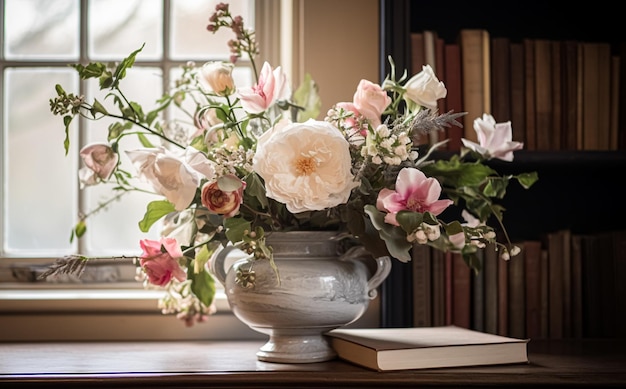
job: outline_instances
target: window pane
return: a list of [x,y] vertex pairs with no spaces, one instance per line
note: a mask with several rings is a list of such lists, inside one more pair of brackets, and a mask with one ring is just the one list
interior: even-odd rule
[[4,251],[11,255],[66,255],[72,250],[68,239],[77,214],[77,141],[74,136],[67,157],[63,150],[64,131],[62,119],[51,114],[48,100],[55,96],[54,84],[61,83],[68,91],[77,89],[78,81],[73,70],[44,68],[14,69],[5,70],[4,125],[6,137],[3,143],[3,172],[6,179],[6,196],[2,205],[5,240]]
[[[158,222],[153,228],[150,234],[146,235],[139,230],[138,223],[144,216],[147,204],[151,201],[163,199],[162,197],[138,192],[129,192],[119,201],[112,202],[108,207],[87,220],[87,234],[82,238],[83,250],[87,255],[141,255],[139,240],[145,238],[158,239]],[[156,107],[156,100],[163,94],[161,69],[135,66],[127,71],[127,76],[120,83],[123,92],[128,100],[139,103],[146,114]],[[84,189],[83,194],[86,206],[83,212],[90,212],[121,192],[111,190],[113,185],[98,184]],[[108,126],[116,121],[108,118],[87,123],[84,139],[86,143],[99,142],[107,142]],[[90,96],[87,100],[92,102],[94,96],[112,113],[118,113],[111,99],[105,99],[105,93],[99,92],[96,80],[91,80],[89,86]],[[120,149],[126,151],[143,147],[136,136],[126,136],[120,139]],[[123,151],[120,156],[123,169],[136,176],[135,170]],[[152,192],[150,186],[135,179],[131,182],[139,188]],[[160,138],[147,136],[154,145],[158,147]]]
[[32,59],[41,58],[78,59],[79,31],[79,0],[5,0],[5,36],[6,42],[4,50],[7,59]]
[[[206,30],[210,16],[214,13],[216,5],[222,1],[218,0],[172,0],[172,37],[170,50],[172,58],[177,60],[206,59],[210,58],[227,60],[230,55],[228,47],[225,43],[236,37],[230,29],[223,29],[214,34]],[[254,28],[253,10],[253,0],[240,0],[229,4],[231,14],[235,16],[241,15],[248,28]]]
[[153,59],[160,60],[163,51],[162,34],[163,5],[161,0],[90,0],[89,5],[89,18],[88,22],[89,34],[89,55],[94,59],[123,58],[146,43],[140,55],[140,60]]

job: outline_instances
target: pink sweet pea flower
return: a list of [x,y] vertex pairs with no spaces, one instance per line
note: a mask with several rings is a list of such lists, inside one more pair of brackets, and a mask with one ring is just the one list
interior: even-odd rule
[[385,222],[393,225],[400,226],[396,219],[396,214],[400,211],[406,210],[423,213],[427,211],[435,215],[438,215],[454,202],[448,199],[439,200],[441,192],[441,187],[438,181],[432,177],[427,177],[424,173],[417,169],[413,168],[402,168],[399,173],[396,180],[395,191],[385,188],[381,190],[378,196],[376,206],[379,210],[387,212],[385,218]]
[[479,144],[473,142],[462,138],[463,145],[480,154],[487,159],[495,158],[507,161],[512,161],[514,156],[513,151],[523,149],[523,143],[512,141],[512,129],[510,121],[502,123],[496,123],[495,119],[491,115],[484,113],[482,119],[478,118],[474,120],[473,127],[478,136]]
[[289,85],[287,81],[287,77],[280,66],[275,69],[272,68],[268,62],[265,62],[260,72],[258,83],[251,88],[240,88],[238,93],[241,100],[241,105],[246,112],[254,114],[262,113],[279,100],[287,99],[290,95]]
[[141,240],[140,243],[143,253],[140,260],[140,264],[147,276],[150,283],[159,286],[163,286],[167,284],[174,278],[181,282],[186,279],[186,273],[180,266],[178,262],[179,258],[183,257],[180,247],[175,239],[171,238],[163,238],[159,241],[145,239]]

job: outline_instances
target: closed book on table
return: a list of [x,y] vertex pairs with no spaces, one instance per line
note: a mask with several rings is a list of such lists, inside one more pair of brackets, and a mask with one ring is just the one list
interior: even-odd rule
[[371,369],[381,371],[469,366],[521,363],[528,363],[527,346],[528,340],[500,336],[454,326],[439,326],[441,327],[353,329],[337,329],[327,333],[332,346],[340,358]]

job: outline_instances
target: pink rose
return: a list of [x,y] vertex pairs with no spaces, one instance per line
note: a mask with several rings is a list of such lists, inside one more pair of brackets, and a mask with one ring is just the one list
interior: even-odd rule
[[363,79],[359,83],[356,91],[353,97],[353,103],[356,108],[364,117],[370,121],[371,125],[375,128],[381,124],[381,116],[384,111],[391,102],[391,98],[387,94],[379,85]]
[[378,210],[388,212],[385,218],[385,222],[398,226],[399,224],[396,219],[396,214],[401,211],[405,210],[423,213],[428,212],[438,215],[454,202],[448,199],[438,200],[441,193],[441,187],[438,181],[432,177],[427,177],[424,173],[417,169],[413,168],[402,168],[399,173],[396,180],[395,190],[384,188],[379,193],[376,206]]
[[234,175],[229,175],[220,178],[216,181],[205,183],[202,188],[201,197],[201,201],[204,206],[208,208],[210,212],[228,217],[232,217],[238,213],[240,206],[243,202],[243,192],[247,184]]
[[180,247],[175,239],[171,238],[163,238],[159,241],[144,239],[140,241],[143,252],[140,260],[140,264],[147,276],[150,283],[159,286],[164,286],[170,282],[173,277],[180,281],[186,280],[186,274],[179,264],[178,259],[183,257]]

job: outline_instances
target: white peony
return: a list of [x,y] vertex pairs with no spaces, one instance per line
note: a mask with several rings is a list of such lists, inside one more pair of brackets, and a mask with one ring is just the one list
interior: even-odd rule
[[310,119],[303,123],[280,122],[272,130],[265,133],[259,138],[257,149],[253,162],[253,170],[265,180],[267,196],[285,204],[288,210],[292,213],[326,209],[347,202],[353,189],[358,185],[351,172],[351,159],[348,142],[338,128],[327,122]]

